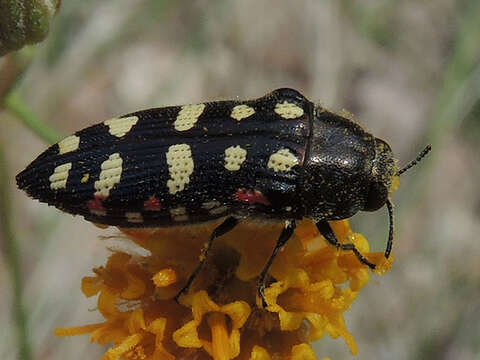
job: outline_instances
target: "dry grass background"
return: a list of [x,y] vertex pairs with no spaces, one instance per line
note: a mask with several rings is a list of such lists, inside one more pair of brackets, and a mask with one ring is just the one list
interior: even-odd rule
[[[34,61],[26,73],[18,91],[41,119],[65,135],[110,117],[149,107],[222,99],[258,97],[277,87],[294,87],[312,100],[337,110],[348,109],[362,125],[390,143],[401,165],[412,159],[427,142],[435,149],[425,162],[402,177],[401,189],[395,194],[396,212],[395,266],[388,275],[372,280],[347,315],[347,323],[359,345],[358,359],[446,359],[465,360],[480,359],[480,247],[478,243],[480,207],[479,179],[480,91],[480,4],[478,0],[396,1],[299,0],[179,1],[84,0],[64,1],[47,40],[38,47]],[[8,166],[13,228],[20,251],[28,329],[35,359],[97,359],[104,351],[85,337],[58,339],[53,336],[54,327],[79,325],[100,320],[100,315],[92,311],[96,301],[84,298],[80,291],[80,280],[93,267],[104,263],[107,252],[98,235],[112,234],[114,230],[102,231],[83,221],[31,200],[15,188],[13,177],[47,146],[9,112],[1,112],[0,144]],[[12,280],[5,256],[0,259],[0,358],[7,360],[18,357],[13,311]],[[354,229],[367,235],[376,250],[382,249],[387,236],[386,210],[371,214],[359,214],[352,220]],[[326,338],[315,344],[318,357],[329,356],[334,359],[353,359],[343,341]]]

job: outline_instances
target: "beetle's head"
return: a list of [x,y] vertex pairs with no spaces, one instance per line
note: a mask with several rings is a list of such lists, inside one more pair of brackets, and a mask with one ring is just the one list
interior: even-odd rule
[[396,165],[391,149],[387,143],[380,139],[376,138],[376,153],[372,169],[372,180],[370,184],[368,193],[364,207],[364,211],[375,211],[382,207],[386,204],[388,209],[390,226],[389,227],[389,235],[387,245],[385,252],[385,258],[389,257],[392,248],[393,238],[393,206],[389,198],[390,193],[392,192],[395,181],[400,175],[418,163],[431,149],[431,145],[427,145],[421,153],[415,159],[399,170]]
[[375,159],[373,160],[373,164],[371,172],[372,179],[369,186],[368,195],[367,195],[363,210],[366,211],[376,211],[385,205],[392,191],[394,180],[397,175],[397,166],[390,146],[384,141],[376,137],[375,142]]

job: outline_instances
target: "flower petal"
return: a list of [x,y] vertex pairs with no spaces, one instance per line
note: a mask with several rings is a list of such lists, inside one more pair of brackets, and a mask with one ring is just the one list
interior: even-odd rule
[[196,320],[192,320],[177,330],[173,333],[172,337],[176,344],[181,347],[192,348],[202,348],[202,343],[198,336],[197,328],[198,324]]
[[221,307],[220,311],[228,315],[232,321],[232,328],[237,329],[241,328],[247,320],[251,312],[251,309],[247,302],[243,301],[238,301],[225,305]]
[[256,345],[255,345],[252,350],[251,352],[250,359],[248,360],[271,360],[271,358],[269,354],[266,349],[260,346]]
[[300,345],[293,346],[292,351],[291,360],[317,360],[315,353],[312,348],[309,344],[298,344]]

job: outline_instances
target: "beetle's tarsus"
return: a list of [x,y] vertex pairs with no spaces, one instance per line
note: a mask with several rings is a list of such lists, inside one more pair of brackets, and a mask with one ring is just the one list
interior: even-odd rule
[[176,294],[174,298],[173,298],[176,303],[179,304],[180,304],[179,301],[180,296],[184,294],[183,293],[186,288],[185,287],[177,293],[177,296]]
[[390,199],[387,199],[386,203],[389,217],[389,234],[387,244],[384,255],[386,259],[388,259],[391,253],[393,241],[394,224],[393,209],[393,205]]
[[262,303],[262,308],[264,308],[265,309],[268,305],[265,298],[265,284],[258,284],[258,293],[261,299]]
[[277,243],[273,251],[264,268],[260,274],[257,286],[257,290],[260,297],[262,301],[263,308],[266,308],[268,305],[265,298],[265,279],[275,258],[277,255],[279,250],[283,248],[286,244],[293,234],[296,227],[296,224],[294,220],[290,221],[287,221],[284,228],[277,241]]
[[376,268],[376,265],[367,260],[360,252],[353,243],[349,243],[345,244],[339,242],[328,221],[324,220],[321,220],[316,223],[317,228],[323,237],[331,244],[337,248],[347,251],[349,250],[354,252],[359,261],[373,270]]

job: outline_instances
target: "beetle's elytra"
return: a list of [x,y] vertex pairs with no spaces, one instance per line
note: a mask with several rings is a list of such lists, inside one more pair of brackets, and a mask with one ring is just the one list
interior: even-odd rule
[[290,220],[307,217],[319,220],[347,219],[360,210],[375,210],[385,204],[396,170],[390,147],[361,128],[358,124],[313,104],[295,90],[280,89],[254,101],[226,101],[151,109],[108,120],[80,131],[49,148],[16,177],[18,186],[34,198],[97,223],[130,227],[169,226],[200,222],[230,215],[241,218],[251,215]]
[[[309,101],[297,91],[290,89],[278,89],[258,99],[246,101],[222,101],[149,109],[108,120],[75,133],[49,148],[16,177],[18,186],[34,198],[96,223],[129,227],[158,227],[199,223],[219,218],[226,218],[211,235],[210,246],[215,238],[231,230],[242,218],[261,217],[285,221],[285,226],[274,253],[289,239],[295,228],[295,221],[304,218],[313,218],[324,237],[337,247],[354,251],[362,262],[371,267],[375,266],[362,256],[352,244],[339,244],[327,221],[349,218],[360,210],[373,211],[387,204],[391,216],[390,194],[394,177],[399,175],[390,146],[384,141],[373,136],[356,123]],[[263,295],[263,283],[274,254],[259,279],[259,292]],[[194,279],[194,273],[186,284],[185,291]],[[392,235],[391,224],[389,246]]]

